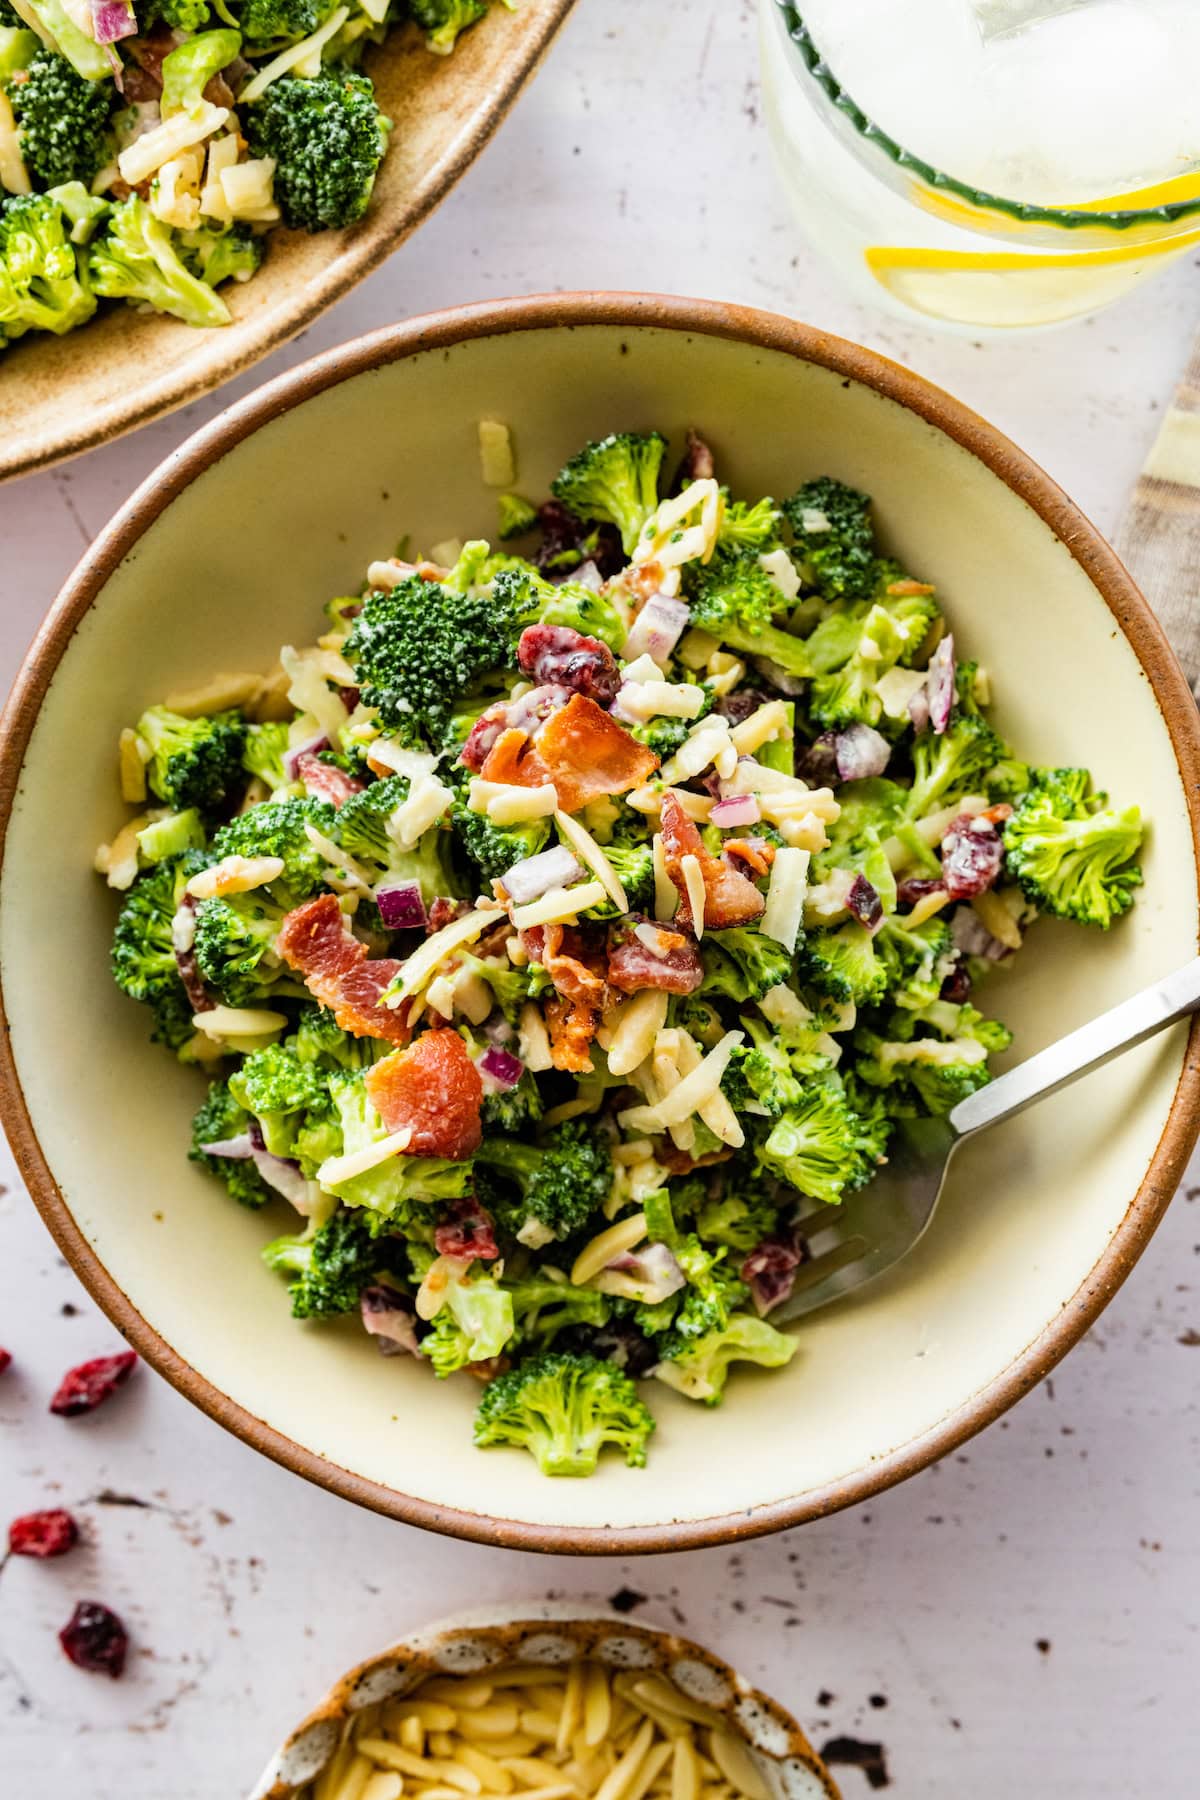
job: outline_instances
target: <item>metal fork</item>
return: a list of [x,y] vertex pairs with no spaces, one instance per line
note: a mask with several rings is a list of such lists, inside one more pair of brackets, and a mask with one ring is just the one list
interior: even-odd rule
[[954,1153],[964,1140],[1013,1116],[1153,1036],[1200,1007],[1200,957],[1003,1074],[958,1104],[947,1117],[903,1121],[892,1138],[887,1161],[865,1189],[842,1206],[819,1206],[798,1221],[812,1259],[801,1266],[791,1297],[771,1314],[773,1324],[796,1319],[853,1292],[891,1268],[915,1246],[934,1216]]

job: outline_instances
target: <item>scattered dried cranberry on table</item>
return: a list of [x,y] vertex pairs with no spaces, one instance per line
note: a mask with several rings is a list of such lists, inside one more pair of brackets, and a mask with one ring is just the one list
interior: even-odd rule
[[135,1352],[128,1351],[94,1359],[69,1370],[64,1376],[50,1403],[50,1411],[58,1416],[70,1417],[91,1411],[106,1401],[128,1379],[138,1360]]
[[123,1673],[128,1649],[128,1635],[120,1618],[103,1604],[92,1601],[82,1601],[77,1604],[69,1621],[59,1632],[59,1640],[68,1659],[78,1667],[89,1672],[107,1674],[115,1680]]
[[8,1527],[8,1548],[10,1554],[30,1557],[44,1560],[64,1555],[74,1547],[80,1538],[78,1528],[71,1514],[63,1509],[49,1509],[23,1515],[13,1520]]

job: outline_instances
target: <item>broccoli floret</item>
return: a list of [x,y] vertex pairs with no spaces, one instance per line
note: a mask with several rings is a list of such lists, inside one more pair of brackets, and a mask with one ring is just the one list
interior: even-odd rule
[[731,1364],[736,1361],[751,1362],[767,1368],[778,1368],[787,1364],[796,1351],[797,1342],[768,1323],[747,1313],[735,1313],[723,1329],[714,1330],[695,1340],[681,1340],[674,1354],[660,1363],[654,1371],[656,1377],[685,1396],[715,1406],[721,1401]]
[[610,1442],[624,1451],[628,1467],[645,1466],[647,1441],[654,1429],[654,1420],[638,1396],[634,1382],[611,1363],[589,1356],[547,1351],[531,1358],[488,1383],[476,1417],[474,1439],[478,1446],[511,1445],[527,1449],[535,1458],[543,1474],[554,1476],[585,1476],[594,1473],[602,1447]]
[[761,565],[756,552],[717,552],[706,566],[688,564],[686,581],[692,624],[718,638],[725,645],[744,654],[766,657],[797,679],[810,677],[817,671],[807,642],[774,622],[787,605],[778,587]]
[[322,885],[327,866],[324,856],[309,840],[305,826],[311,826],[322,835],[332,838],[338,815],[330,803],[310,797],[263,803],[249,808],[218,829],[211,840],[210,852],[215,861],[234,854],[248,858],[271,857],[283,860],[284,871],[270,886],[270,895],[286,909],[311,896]]
[[438,896],[455,896],[462,888],[451,867],[452,834],[435,826],[424,832],[412,850],[403,851],[388,830],[388,823],[398,807],[408,798],[410,784],[407,777],[395,775],[370,783],[364,790],[351,796],[338,811],[333,835],[340,846],[382,878],[397,881],[418,880],[426,905]]
[[261,889],[246,893],[202,900],[196,911],[194,949],[197,965],[204,980],[231,1007],[259,1005],[281,979],[290,979],[290,970],[283,964],[266,960],[285,917],[285,911],[263,899]]
[[673,1253],[687,1281],[672,1322],[670,1338],[664,1346],[664,1353],[669,1354],[675,1339],[685,1341],[700,1338],[711,1332],[726,1330],[735,1309],[747,1299],[749,1290],[727,1263],[727,1252],[722,1248],[711,1250],[704,1247],[696,1235],[691,1234],[674,1244]]
[[626,554],[631,554],[637,544],[644,525],[657,508],[659,479],[666,448],[666,439],[656,432],[647,434],[620,433],[589,444],[566,464],[551,485],[554,496],[581,520],[609,522],[619,529]]
[[528,820],[509,826],[498,826],[482,813],[472,811],[466,803],[465,788],[451,807],[452,824],[459,843],[486,883],[499,878],[516,863],[539,852],[546,847],[550,836],[550,821],[544,818]]
[[[429,1205],[467,1197],[472,1191],[472,1166],[470,1161],[396,1154],[362,1173],[323,1183],[327,1189],[355,1208],[363,1208],[407,1226],[413,1205]],[[349,1155],[366,1148],[388,1134],[368,1096],[362,1074],[348,1074],[331,1080],[330,1090],[340,1129],[340,1140],[330,1154]]]
[[825,730],[860,722],[875,726],[882,716],[882,703],[875,687],[881,677],[897,663],[905,647],[905,641],[887,610],[875,604],[864,616],[854,651],[838,670],[815,677],[810,690],[810,713],[814,722]]
[[616,651],[623,646],[628,630],[627,622],[609,598],[582,583],[545,581],[535,569],[515,560],[497,573],[491,584],[491,601],[498,620],[503,620],[514,644],[524,626],[536,623],[565,626],[602,641]]
[[312,34],[332,9],[327,0],[243,0],[238,9],[238,23],[247,42],[259,47],[265,44],[297,41]]
[[438,55],[447,55],[452,52],[460,35],[484,17],[487,11],[487,0],[410,0],[411,15],[426,34],[425,44],[428,49]]
[[385,725],[402,732],[407,739],[441,749],[454,705],[487,674],[515,665],[513,623],[506,605],[495,593],[459,593],[412,576],[387,593],[369,594],[348,638],[345,654],[356,665],[365,704],[377,708]]
[[[1012,1035],[999,1022],[986,1020],[972,1008],[937,1003],[917,1014],[898,1014],[884,1024],[885,1035],[861,1026],[854,1036],[855,1078],[867,1087],[883,1092],[885,1105],[898,1117],[919,1113],[942,1115],[990,1081],[987,1054],[1007,1047]],[[919,1028],[925,1035],[913,1035]]]
[[111,971],[118,986],[130,997],[141,1002],[155,1001],[178,987],[179,974],[172,936],[172,926],[177,904],[178,872],[175,863],[164,863],[137,879],[124,901],[116,923],[111,952]]
[[300,1061],[315,1063],[326,1069],[354,1071],[369,1065],[375,1058],[376,1040],[353,1037],[341,1028],[331,1012],[320,1006],[306,1006],[300,1010],[296,1032],[288,1043]]
[[432,1362],[436,1376],[445,1377],[470,1364],[487,1361],[500,1355],[514,1335],[514,1312],[512,1295],[492,1277],[478,1274],[471,1280],[452,1282],[448,1285],[445,1303],[436,1315],[434,1330],[421,1340],[420,1353]]
[[782,515],[772,498],[765,497],[754,503],[733,501],[728,498],[728,490],[723,490],[726,502],[717,540],[718,547],[752,551],[755,555],[767,552],[780,545],[780,529]]
[[206,0],[142,0],[135,10],[143,35],[160,19],[175,29],[189,34],[200,30],[210,19],[210,10]]
[[772,1119],[801,1102],[803,1088],[792,1067],[787,1050],[779,1036],[764,1020],[744,1017],[738,1022],[751,1040],[734,1050],[722,1082],[723,1091],[736,1112],[749,1111]]
[[283,763],[283,757],[289,747],[289,728],[286,722],[273,722],[251,724],[247,727],[242,752],[242,766],[249,775],[258,777],[273,791],[289,785],[289,778]]
[[251,156],[275,159],[274,196],[287,226],[312,232],[351,225],[366,213],[378,169],[386,150],[390,124],[377,107],[371,80],[363,74],[325,68],[312,79],[284,75],[272,82],[263,94],[240,113]]
[[322,1100],[327,1090],[326,1075],[315,1063],[302,1059],[289,1044],[275,1044],[249,1054],[231,1080],[231,1090],[238,1102],[261,1119],[267,1115],[303,1111]]
[[934,627],[943,615],[928,585],[911,581],[896,564],[882,563],[879,567],[875,602],[890,618],[901,641],[901,648],[897,660],[900,666],[910,668],[924,661]]
[[1042,910],[1054,916],[1106,929],[1133,904],[1134,891],[1144,879],[1137,858],[1144,833],[1139,808],[1111,809],[1104,793],[1089,793],[1090,775],[1080,768],[1038,771],[1033,785],[1004,827],[1006,864],[1028,898]]
[[[539,1147],[502,1139],[485,1139],[477,1155],[477,1165],[498,1181],[495,1208],[499,1221],[516,1236],[534,1237],[540,1242],[566,1238],[583,1226],[608,1197],[612,1181],[612,1165],[605,1146],[589,1126],[576,1119],[559,1126]],[[501,1182],[516,1188],[515,1195],[506,1195]]]
[[803,980],[834,1000],[865,1005],[881,999],[887,986],[887,969],[877,956],[870,932],[855,920],[834,929],[809,933],[801,950],[799,961]]
[[612,1312],[612,1302],[608,1297],[590,1288],[572,1286],[563,1274],[555,1281],[544,1267],[530,1272],[510,1284],[517,1344],[548,1348],[560,1333],[579,1327],[599,1328],[606,1324]]
[[851,1106],[839,1077],[829,1073],[810,1082],[800,1103],[780,1115],[758,1147],[758,1158],[766,1171],[802,1193],[829,1205],[864,1185],[874,1173],[886,1146],[886,1136],[876,1120],[865,1119]]
[[823,477],[803,485],[784,505],[784,511],[806,560],[811,577],[820,590],[830,598],[866,599],[874,594],[877,574],[875,540],[870,511],[870,497],[831,478]]
[[137,833],[139,861],[148,865],[169,861],[190,850],[203,850],[205,843],[205,831],[200,816],[193,807],[180,812],[171,813],[157,819]]
[[400,1273],[403,1268],[403,1239],[374,1236],[367,1218],[352,1209],[339,1208],[323,1225],[302,1235],[280,1237],[267,1245],[261,1254],[268,1267],[288,1275],[293,1317],[301,1319],[330,1317],[357,1310],[361,1291],[383,1273]]
[[956,710],[945,734],[923,733],[912,744],[913,780],[905,812],[907,820],[914,820],[964,794],[985,784],[987,772],[1007,754],[1007,747],[983,717]]
[[706,932],[701,947],[705,972],[699,993],[721,995],[740,1003],[757,1000],[772,988],[787,980],[792,973],[793,959],[785,947],[762,933],[745,928]]
[[497,499],[498,517],[498,536],[502,542],[522,536],[531,531],[537,523],[537,508],[530,502],[517,494],[501,494]]
[[937,1000],[944,979],[954,966],[955,955],[949,926],[939,914],[912,929],[904,920],[893,915],[886,917],[874,940],[875,955],[885,969],[887,997],[893,1004],[907,1008],[920,1008]]
[[88,187],[109,156],[109,119],[118,94],[111,83],[82,78],[66,58],[42,46],[8,88],[23,161],[35,185],[45,188],[77,180]]
[[529,1130],[543,1115],[543,1102],[534,1077],[526,1070],[515,1087],[484,1095],[481,1111],[481,1120],[485,1133],[519,1134]]
[[230,279],[242,282],[249,280],[261,265],[264,253],[264,240],[242,227],[214,228],[205,227],[182,233],[179,240],[181,255],[186,264],[204,283],[213,288]]
[[95,312],[96,302],[89,278],[86,252],[76,248],[73,238],[75,222],[55,194],[14,196],[0,204],[0,345],[33,330],[45,330],[60,335],[84,323]]
[[136,734],[149,753],[146,774],[150,791],[179,810],[194,807],[204,816],[216,812],[236,798],[244,785],[241,761],[245,730],[239,714],[228,712],[207,717],[187,718],[159,706],[147,710],[137,722]]
[[225,303],[208,284],[188,269],[171,228],[155,217],[147,203],[135,194],[111,209],[89,249],[89,268],[95,292],[101,296],[150,306],[196,327],[215,327],[229,324],[231,316]]
[[247,1113],[231,1095],[227,1081],[217,1080],[211,1083],[205,1100],[194,1119],[189,1159],[218,1176],[225,1184],[232,1198],[247,1207],[260,1208],[272,1197],[272,1192],[264,1181],[253,1159],[209,1155],[202,1147],[207,1144],[228,1142],[245,1134],[249,1125]]
[[736,1190],[717,1198],[706,1199],[697,1209],[694,1220],[696,1231],[702,1242],[725,1246],[740,1255],[748,1254],[776,1228],[780,1210],[778,1203],[767,1191],[756,1170],[752,1176],[748,1171],[733,1184]]

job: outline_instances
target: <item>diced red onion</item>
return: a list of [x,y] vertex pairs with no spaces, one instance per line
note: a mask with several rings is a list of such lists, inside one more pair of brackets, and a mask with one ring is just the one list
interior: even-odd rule
[[581,863],[566,846],[558,845],[514,864],[502,877],[504,889],[515,904],[523,905],[539,898],[555,887],[566,886],[580,878],[584,872]]
[[1000,962],[1012,954],[1011,950],[992,935],[972,907],[957,907],[951,920],[951,936],[955,947],[967,956],[978,957],[991,962]]
[[791,1296],[798,1269],[811,1257],[806,1242],[793,1228],[783,1227],[778,1234],[763,1240],[746,1258],[741,1269],[742,1279],[751,1287],[751,1295],[757,1312],[761,1318]]
[[299,758],[306,754],[314,754],[330,748],[329,738],[323,734],[319,734],[285,751],[282,760],[284,770],[290,780],[294,781],[300,778],[297,765]]
[[415,880],[406,880],[376,887],[374,896],[384,926],[388,931],[423,928],[428,920],[419,882]]
[[890,747],[883,735],[869,725],[858,722],[837,733],[834,749],[838,777],[844,782],[881,776],[886,769],[890,758]]
[[943,734],[948,726],[956,694],[954,642],[952,634],[947,633],[939,643],[930,661],[925,685],[929,703],[930,723],[935,734]]
[[138,34],[138,26],[133,7],[124,0],[91,0],[92,36],[99,45],[107,45]]
[[759,822],[762,816],[758,796],[754,794],[730,796],[715,801],[710,813],[710,822],[722,829],[752,825]]
[[200,1146],[201,1151],[206,1155],[234,1160],[246,1160],[252,1157],[254,1150],[250,1135],[246,1132],[227,1139],[209,1142]]
[[926,687],[923,683],[910,697],[908,704],[908,714],[917,735],[923,734],[930,726],[930,707]]
[[855,878],[847,894],[845,903],[848,911],[873,935],[883,924],[882,902],[877,890],[865,876],[859,873]]
[[257,1119],[251,1117],[248,1127],[250,1146],[249,1154],[263,1180],[292,1204],[301,1213],[307,1215],[311,1207],[311,1188],[316,1189],[303,1176],[298,1163],[275,1156],[266,1149],[261,1127]]
[[478,1067],[481,1073],[489,1078],[500,1089],[506,1090],[517,1086],[524,1072],[524,1065],[518,1057],[494,1044],[488,1048],[478,1060]]
[[631,661],[646,653],[659,665],[665,665],[690,621],[690,611],[685,602],[663,594],[654,594],[639,613],[626,638],[621,655],[627,661]]
[[383,1284],[375,1284],[362,1290],[360,1297],[360,1314],[364,1328],[376,1338],[380,1351],[385,1355],[407,1354],[419,1355],[419,1347],[416,1335],[413,1303],[408,1297]]
[[605,1266],[629,1277],[643,1288],[642,1303],[654,1305],[676,1293],[686,1284],[684,1275],[671,1251],[665,1244],[656,1242],[646,1245],[639,1252],[625,1251],[614,1258]]

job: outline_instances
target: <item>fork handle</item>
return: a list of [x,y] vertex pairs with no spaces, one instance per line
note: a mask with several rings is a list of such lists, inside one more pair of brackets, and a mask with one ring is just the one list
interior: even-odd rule
[[1130,999],[1116,1006],[994,1080],[958,1104],[949,1115],[949,1124],[960,1138],[1008,1118],[1156,1034],[1200,1007],[1200,957]]

